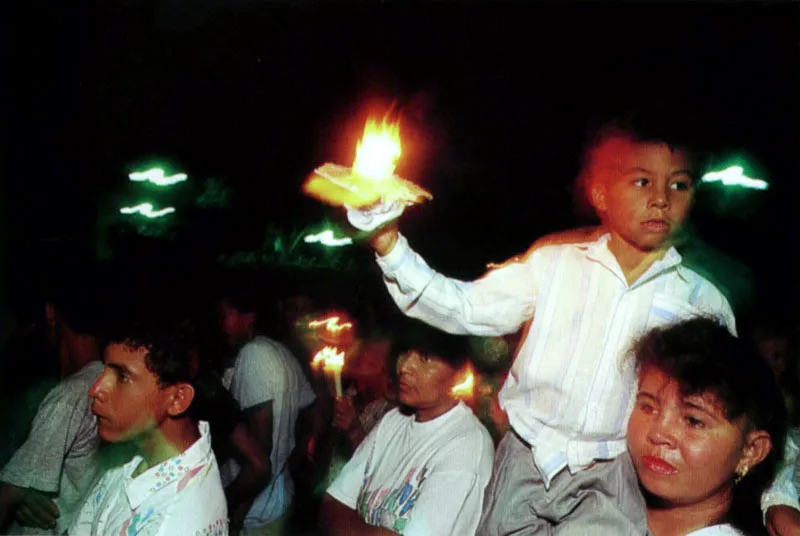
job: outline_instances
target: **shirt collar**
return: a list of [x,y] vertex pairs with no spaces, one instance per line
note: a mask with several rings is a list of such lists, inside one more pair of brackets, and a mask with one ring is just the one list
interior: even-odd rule
[[208,422],[200,421],[198,425],[201,437],[185,451],[149,469],[135,478],[130,478],[143,459],[138,455],[124,466],[125,491],[132,511],[136,509],[151,496],[164,489],[171,489],[170,493],[176,493],[183,489],[189,479],[211,463],[212,453]]
[[[686,270],[688,269],[682,263],[682,257],[675,248],[674,245],[670,247],[662,258],[654,262],[652,266],[633,284],[639,285],[673,268],[681,279],[688,281]],[[608,247],[608,243],[610,238],[610,233],[606,233],[593,242],[582,243],[575,245],[586,252],[588,258],[597,261],[616,273],[620,271],[619,264],[613,254]]]

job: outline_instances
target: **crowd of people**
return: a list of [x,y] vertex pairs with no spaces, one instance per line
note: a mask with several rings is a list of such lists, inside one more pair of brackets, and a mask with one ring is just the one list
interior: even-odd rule
[[[229,274],[212,288],[205,307],[112,314],[94,272],[66,282],[41,302],[41,313],[5,355],[9,439],[4,446],[0,479],[0,528],[11,534],[361,535],[396,534],[421,536],[543,534],[655,535],[800,534],[800,429],[793,429],[797,372],[790,331],[765,322],[755,328],[737,319],[728,296],[681,257],[685,223],[692,207],[697,163],[685,143],[652,123],[629,120],[607,123],[594,134],[585,152],[578,188],[601,220],[598,226],[550,235],[474,282],[457,281],[433,270],[398,230],[404,206],[385,199],[372,208],[347,208],[349,223],[369,236],[386,287],[400,314],[383,317],[337,303],[321,303],[304,290],[278,292],[267,274]],[[343,355],[342,370],[331,375],[315,360],[326,350]],[[26,375],[13,370],[25,359],[35,372]]]

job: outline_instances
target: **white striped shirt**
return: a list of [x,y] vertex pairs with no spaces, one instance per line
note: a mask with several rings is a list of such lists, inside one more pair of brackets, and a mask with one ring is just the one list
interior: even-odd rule
[[403,312],[450,333],[494,336],[516,332],[528,319],[534,319],[518,350],[514,363],[499,396],[501,406],[507,412],[512,428],[532,446],[534,460],[548,482],[565,467],[574,473],[598,460],[612,459],[624,451],[627,423],[637,382],[627,353],[633,341],[651,327],[697,315],[712,316],[735,333],[734,315],[725,297],[710,282],[681,264],[681,257],[673,247],[630,286],[608,246],[608,233],[594,242],[542,247],[520,261],[505,265],[470,283],[447,278],[431,269],[402,236],[389,254],[378,259],[389,292]]

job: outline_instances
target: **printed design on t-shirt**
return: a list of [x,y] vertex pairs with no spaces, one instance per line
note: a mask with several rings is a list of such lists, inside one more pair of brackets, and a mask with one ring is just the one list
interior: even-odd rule
[[205,464],[202,464],[186,472],[186,473],[180,481],[177,487],[177,492],[180,493],[187,485],[191,481],[196,482],[200,480],[198,479],[192,480],[199,472],[205,468],[210,467]]
[[227,527],[228,523],[227,519],[218,519],[206,527],[198,530],[195,532],[195,536],[223,536],[228,534]]
[[143,513],[136,511],[134,511],[132,516],[122,525],[119,536],[133,536],[140,535],[142,530],[149,522],[153,513],[153,508],[149,508]]
[[365,477],[357,503],[357,509],[362,519],[370,525],[388,528],[397,532],[402,531],[407,523],[420,492],[420,488],[426,478],[427,468],[418,469],[412,466],[400,486],[392,489],[388,488],[369,490],[374,478],[374,473]]
[[182,476],[184,472],[188,471],[188,467],[184,466],[182,462],[182,456],[177,457],[163,462],[156,468],[154,475],[156,482],[149,492],[155,492],[161,489],[171,482]]

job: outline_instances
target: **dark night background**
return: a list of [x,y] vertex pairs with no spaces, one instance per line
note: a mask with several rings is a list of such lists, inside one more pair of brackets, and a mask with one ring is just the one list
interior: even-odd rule
[[[195,212],[178,205],[183,230],[165,247],[147,246],[119,255],[146,269],[179,272],[195,260],[260,246],[268,225],[299,229],[340,215],[301,195],[300,184],[314,167],[328,160],[348,165],[368,111],[385,109],[393,99],[404,115],[405,152],[399,173],[431,189],[435,201],[408,214],[403,228],[432,265],[457,277],[477,277],[489,261],[498,261],[525,250],[538,235],[579,224],[571,203],[571,185],[589,117],[630,103],[669,102],[698,123],[697,137],[713,151],[719,164],[743,156],[753,172],[771,183],[767,192],[709,193],[696,209],[694,221],[703,239],[752,269],[767,306],[793,313],[797,295],[798,107],[798,5],[793,3],[442,3],[369,2],[353,3],[166,0],[161,2],[122,0],[114,2],[10,2],[5,11],[7,162],[2,203],[6,290],[30,287],[32,268],[58,260],[64,252],[95,251],[98,223],[118,206],[109,201],[129,187],[126,174],[147,160],[165,161],[190,175],[188,192],[206,178],[220,178],[233,192],[228,210]],[[359,266],[372,267],[364,249],[337,253],[354,257]]]

